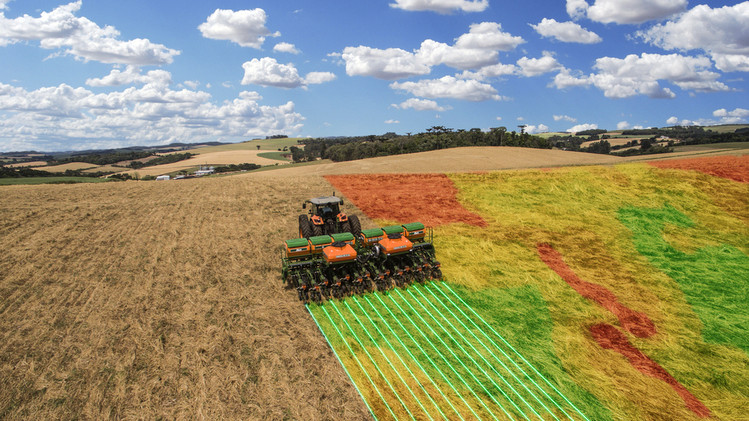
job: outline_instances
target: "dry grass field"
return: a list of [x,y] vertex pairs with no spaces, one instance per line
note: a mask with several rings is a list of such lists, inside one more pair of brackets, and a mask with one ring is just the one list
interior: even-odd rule
[[303,200],[331,188],[321,177],[271,180],[243,176],[162,183],[126,182],[102,185],[3,186],[0,204],[0,239],[6,246],[0,264],[0,419],[102,419],[106,418],[173,419],[367,419],[369,413],[310,317],[296,299],[296,293],[282,289],[279,272],[279,243],[296,233],[296,218]]
[[258,174],[268,176],[293,176],[316,175],[417,173],[456,173],[518,169],[595,165],[611,165],[631,162],[690,157],[691,156],[742,155],[749,153],[749,144],[744,143],[739,146],[729,146],[735,144],[718,144],[667,154],[625,157],[569,151],[512,147],[468,147],[438,150],[418,153],[380,157],[336,163],[328,161],[308,166],[295,166]]
[[460,148],[437,150],[418,153],[380,157],[337,163],[328,162],[313,166],[286,168],[274,171],[273,175],[295,175],[313,174],[318,175],[368,173],[429,173],[487,171],[509,169],[550,167],[577,165],[596,165],[626,162],[623,158],[612,156],[556,150],[522,148],[518,147],[465,147]]
[[98,167],[97,165],[83,162],[73,162],[69,163],[51,166],[44,166],[33,168],[34,169],[39,170],[56,173],[62,173],[68,170],[82,170],[94,168]]
[[189,159],[172,163],[143,168],[136,170],[125,171],[131,174],[136,173],[141,176],[153,175],[154,176],[165,174],[182,170],[186,170],[206,165],[208,166],[213,165],[213,166],[233,164],[252,163],[260,165],[274,165],[280,161],[257,156],[263,151],[253,150],[227,150],[204,153]]
[[123,170],[123,168],[119,166],[109,165],[101,165],[103,166],[98,166],[81,171],[84,173],[107,172],[119,172]]

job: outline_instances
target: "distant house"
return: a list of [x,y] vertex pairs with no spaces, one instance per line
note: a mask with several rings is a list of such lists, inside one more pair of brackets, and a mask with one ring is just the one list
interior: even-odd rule
[[214,173],[214,167],[212,166],[207,167],[205,166],[201,166],[200,169],[195,172],[195,176],[199,176],[208,175]]
[[162,176],[157,176],[156,179],[157,181],[164,180],[170,180],[170,176],[168,175],[160,175]]

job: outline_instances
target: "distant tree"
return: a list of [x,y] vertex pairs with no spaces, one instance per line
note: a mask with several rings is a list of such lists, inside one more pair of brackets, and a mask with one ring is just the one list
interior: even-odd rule
[[611,144],[606,140],[602,140],[597,142],[591,143],[588,147],[580,150],[587,152],[602,154],[609,154],[611,150]]

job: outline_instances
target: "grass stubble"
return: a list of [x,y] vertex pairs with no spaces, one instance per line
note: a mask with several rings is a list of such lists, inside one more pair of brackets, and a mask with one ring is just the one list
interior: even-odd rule
[[0,204],[0,240],[6,246],[0,264],[0,418],[65,419],[81,418],[310,419],[367,419],[369,413],[295,293],[281,288],[279,273],[280,243],[294,234],[302,200],[322,194],[331,187],[321,178],[282,178],[241,176],[162,183],[129,182],[103,185],[19,186],[3,188]]

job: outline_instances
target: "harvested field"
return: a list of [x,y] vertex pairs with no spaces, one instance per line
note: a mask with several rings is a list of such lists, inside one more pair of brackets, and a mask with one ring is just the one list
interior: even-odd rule
[[191,149],[178,151],[175,153],[181,153],[188,152],[196,154],[204,154],[216,152],[235,151],[247,150],[252,151],[256,151],[258,150],[257,146],[260,146],[259,152],[275,151],[284,147],[295,146],[303,148],[303,145],[299,145],[298,142],[299,138],[279,138],[277,139],[258,139],[244,142],[214,146],[207,146]]
[[97,165],[83,162],[73,162],[69,163],[51,166],[37,167],[33,169],[40,170],[50,172],[60,173],[64,172],[68,170],[82,170],[94,168],[98,167]]
[[639,141],[643,139],[647,139],[649,137],[639,137],[633,136],[635,137],[612,137],[607,139],[603,139],[595,140],[584,142],[579,146],[584,147],[589,147],[593,143],[600,142],[598,141],[604,140],[608,141],[611,146],[618,146],[627,144],[633,140],[637,140]]
[[369,413],[303,306],[297,302],[295,292],[282,289],[279,272],[279,243],[296,233],[296,218],[303,200],[331,188],[322,178],[285,179],[274,182],[243,177],[232,177],[164,183],[126,182],[85,185],[3,187],[0,205],[0,241],[8,245],[0,262],[0,418],[17,419],[193,418],[216,419],[368,419]]
[[749,183],[749,155],[735,156],[725,156],[707,157],[650,162],[651,165],[660,168],[669,169],[692,170],[745,183]]
[[104,172],[120,172],[126,169],[120,166],[108,165],[101,165],[103,166],[99,166],[81,171],[85,173]]
[[[364,174],[459,173],[515,169],[552,168],[569,166],[608,165],[668,158],[685,158],[697,154],[703,156],[726,155],[726,145],[716,144],[697,149],[663,155],[647,155],[627,157],[557,150],[510,147],[465,147],[383,157],[369,158],[360,160],[334,163],[328,161],[313,165],[284,168],[263,175],[282,176]],[[738,155],[747,154],[748,144],[736,146],[732,153]]]
[[487,171],[507,169],[536,168],[578,165],[600,165],[626,162],[626,159],[613,156],[556,150],[509,147],[463,147],[410,154],[371,158],[361,160],[335,163],[327,163],[306,167],[282,169],[276,175],[302,175],[307,174],[324,175],[349,174],[419,173],[437,173]]
[[133,174],[138,173],[140,176],[153,175],[153,176],[195,168],[201,166],[213,166],[233,164],[250,163],[261,165],[274,165],[280,161],[257,156],[260,151],[254,150],[228,150],[230,151],[208,152],[182,161],[127,171],[127,173]]

